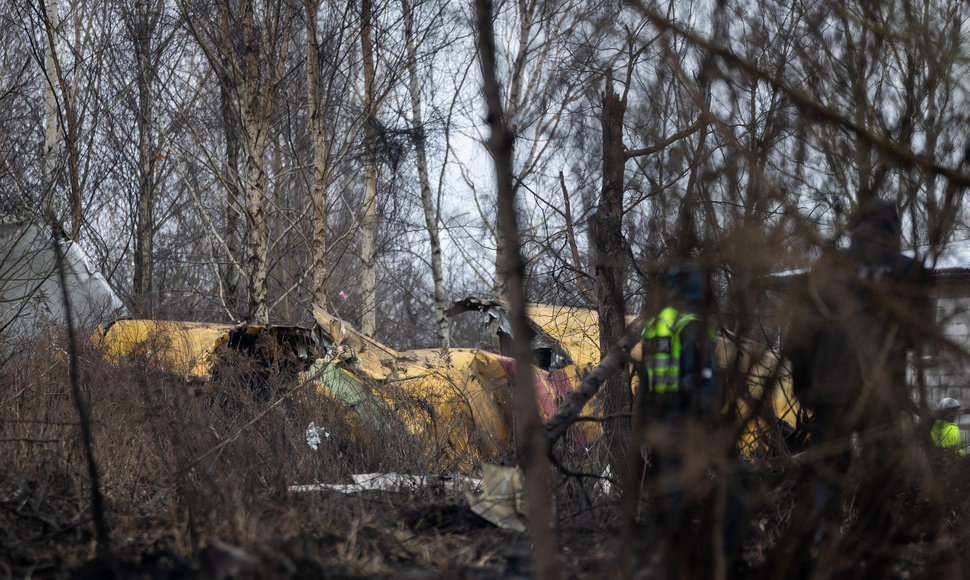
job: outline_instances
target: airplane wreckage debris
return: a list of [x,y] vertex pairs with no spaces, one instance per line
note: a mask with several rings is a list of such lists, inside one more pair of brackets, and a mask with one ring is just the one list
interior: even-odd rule
[[[423,349],[399,352],[364,335],[318,307],[314,310],[315,328],[139,320],[119,320],[98,331],[92,338],[110,362],[142,357],[161,370],[191,381],[204,381],[221,373],[240,354],[253,358],[261,368],[286,373],[294,382],[337,400],[354,412],[363,426],[377,436],[389,440],[404,433],[415,439],[437,473],[482,474],[483,482],[458,475],[455,480],[402,474],[355,475],[353,485],[316,484],[291,487],[293,493],[330,490],[351,493],[368,489],[400,490],[425,485],[461,482],[472,510],[499,526],[519,529],[521,479],[516,469],[494,465],[512,459],[511,390],[514,359],[478,348]],[[536,362],[533,385],[542,421],[547,421],[600,362],[597,313],[592,310],[535,304],[527,308]],[[737,394],[735,405],[743,430],[737,445],[742,456],[766,450],[766,441],[777,440],[781,424],[794,427],[799,409],[779,359],[762,347],[721,337],[717,356],[722,367],[733,366],[747,391]],[[466,298],[447,311],[451,317],[470,310],[485,313],[497,322],[501,352],[510,352],[512,339],[503,303]],[[603,433],[598,421],[578,421],[565,432],[576,448],[588,450]],[[306,440],[311,447],[330,437],[324,426],[309,425]],[[582,401],[582,416],[602,416],[601,401],[596,397]],[[641,357],[637,345],[630,355],[635,362]]]
[[[452,466],[466,472],[483,463],[507,458],[511,450],[511,379],[515,363],[510,357],[477,348],[426,349],[399,352],[368,337],[321,309],[314,309],[317,328],[121,319],[97,331],[91,340],[111,363],[127,358],[143,358],[162,371],[193,381],[203,381],[222,372],[221,366],[233,362],[231,354],[251,356],[261,367],[278,369],[300,382],[311,381],[319,391],[340,401],[357,414],[364,425],[378,433],[386,430],[389,416],[401,421],[434,457],[450,457]],[[562,402],[600,362],[597,316],[594,310],[533,304],[528,309],[537,366],[533,368],[535,394],[543,421],[551,417]],[[737,395],[738,414],[749,427],[739,443],[742,451],[764,439],[755,435],[776,427],[777,418],[794,427],[799,408],[791,393],[785,370],[771,352],[752,343],[736,344],[730,337],[720,338],[717,355],[723,368],[731,361],[737,373],[746,377],[747,391]],[[512,348],[505,309],[502,303],[465,298],[448,311],[451,316],[468,311],[484,312],[498,321],[501,351]],[[598,422],[584,422],[570,428],[571,440],[580,445],[590,445],[603,434]],[[583,409],[584,416],[601,416],[600,402],[594,398]],[[638,345],[630,355],[635,362],[640,358]],[[767,383],[771,392],[762,392]]]
[[125,307],[104,278],[90,263],[78,244],[61,235],[56,235],[47,227],[0,217],[0,353],[24,345],[37,338],[51,325],[67,325],[68,311],[64,304],[65,290],[70,302],[70,318],[74,328],[86,334],[94,330],[99,321],[128,316]]

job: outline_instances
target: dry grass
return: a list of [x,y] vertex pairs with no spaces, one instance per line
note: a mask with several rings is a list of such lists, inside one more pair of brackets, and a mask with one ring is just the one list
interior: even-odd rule
[[[494,528],[470,512],[461,496],[440,486],[410,493],[366,492],[351,496],[331,493],[290,494],[287,486],[312,482],[349,483],[349,474],[375,471],[421,472],[429,460],[411,438],[370,432],[347,407],[308,388],[282,368],[264,368],[250,359],[229,356],[215,379],[193,383],[160,372],[149,358],[108,366],[96,351],[81,352],[81,387],[90,404],[94,445],[111,530],[111,550],[123,577],[143,573],[146,577],[508,577],[532,572],[529,537]],[[0,367],[0,577],[65,577],[72,573],[98,575],[90,489],[63,349],[40,344]],[[914,485],[884,499],[893,505],[894,534],[879,548],[892,556],[880,578],[958,577],[969,568],[970,467],[945,455],[906,462],[906,476]],[[611,571],[622,536],[622,515],[615,497],[600,494],[600,480],[607,458],[605,440],[588,447],[566,442],[556,448],[564,470],[587,474],[587,478],[559,474],[553,491],[557,507],[556,523],[563,570],[567,577],[587,577]],[[721,466],[720,481],[742,506],[733,522],[740,530],[741,558],[729,564],[734,577],[769,578],[772,562],[784,562],[785,532],[808,524],[796,508],[803,470],[786,457],[763,457],[745,473]],[[824,550],[811,560],[818,578],[860,573],[859,563],[845,559],[855,546],[866,546],[866,526],[858,525],[858,499],[880,491],[865,487],[873,477],[859,477],[859,463],[845,483],[844,534],[837,554],[825,559],[824,548],[797,542],[792,562],[802,561],[809,550]],[[638,573],[657,572],[659,550],[670,532],[658,524],[656,509],[647,496],[639,507],[643,517],[634,529]],[[306,445],[305,431],[311,421],[325,428],[332,436],[315,452]],[[704,520],[716,526],[726,523],[721,511]],[[901,470],[903,456],[889,458]]]
[[[81,385],[91,409],[94,445],[112,538],[112,551],[127,567],[150,561],[206,577],[214,561],[239,561],[256,576],[287,577],[309,569],[343,570],[347,577],[391,576],[410,565],[428,569],[468,566],[482,559],[466,538],[456,550],[429,525],[430,543],[400,525],[400,514],[427,506],[456,504],[458,499],[435,489],[409,496],[376,493],[353,497],[330,493],[299,496],[288,493],[288,485],[316,482],[347,483],[351,473],[374,471],[410,471],[421,462],[410,440],[366,432],[351,410],[301,384],[282,369],[266,369],[243,357],[227,362],[215,380],[195,384],[159,372],[150,360],[129,361],[117,366],[105,364],[97,351],[81,353]],[[61,576],[95,558],[89,486],[63,350],[37,346],[0,369],[0,574]],[[316,452],[306,444],[306,428],[312,420],[330,433]],[[465,527],[477,531],[485,524],[470,512],[459,512]],[[258,384],[266,390],[256,395],[245,385]],[[449,558],[442,559],[438,550],[449,550]]]

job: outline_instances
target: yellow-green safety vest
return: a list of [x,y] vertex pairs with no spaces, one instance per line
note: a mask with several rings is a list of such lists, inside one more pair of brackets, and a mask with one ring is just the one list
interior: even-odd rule
[[680,375],[681,333],[690,322],[699,320],[698,316],[688,313],[681,313],[671,307],[666,307],[646,325],[642,333],[642,358],[647,371],[651,391],[660,394],[678,392]]
[[952,422],[939,419],[934,422],[931,433],[934,442],[937,446],[945,448],[953,448],[960,455],[966,455],[962,447],[959,427]]

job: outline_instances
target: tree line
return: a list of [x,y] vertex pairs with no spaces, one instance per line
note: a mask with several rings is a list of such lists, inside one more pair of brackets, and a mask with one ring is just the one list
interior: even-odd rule
[[[150,0],[14,0],[0,11],[0,203],[7,218],[44,221],[81,245],[137,316],[307,323],[311,304],[320,304],[360,325],[365,332],[400,347],[444,345],[452,341],[444,312],[450,301],[472,293],[505,297],[508,287],[500,256],[508,238],[498,217],[495,172],[486,142],[492,113],[485,98],[475,8],[472,4],[427,0]],[[937,251],[949,240],[966,236],[962,198],[967,180],[964,6],[954,1],[779,3],[775,2],[506,0],[495,3],[489,23],[495,39],[495,74],[503,124],[510,135],[509,168],[528,300],[598,308],[604,348],[621,340],[625,317],[646,308],[656,271],[700,253],[717,258],[722,316],[728,326],[753,330],[766,315],[757,285],[768,273],[806,262],[820,246],[838,238],[849,213],[873,195],[896,202],[907,224],[904,245]],[[610,391],[620,396],[623,376]]]
[[[655,309],[661,272],[697,260],[714,272],[718,323],[741,337],[776,346],[781,325],[767,293],[774,273],[810,264],[814,257],[843,243],[848,216],[876,197],[893,203],[905,224],[902,245],[931,262],[948,243],[968,237],[964,194],[970,182],[966,9],[958,0],[775,2],[767,0],[506,0],[463,3],[432,0],[10,0],[0,10],[0,206],[3,219],[45,223],[57,236],[78,242],[137,317],[309,324],[313,305],[325,308],[396,348],[445,346],[458,342],[444,313],[452,300],[476,293],[508,300],[520,369],[530,360],[524,307],[530,301],[596,309],[601,352],[632,344],[628,318]],[[516,437],[529,488],[540,498],[548,485],[548,434],[538,422],[526,372],[516,377]],[[618,359],[600,379],[606,416],[627,419],[632,405],[628,365]],[[540,532],[534,548],[542,577],[556,577],[554,540]],[[629,420],[606,424],[612,460],[627,456]],[[529,507],[533,529],[544,530],[554,517],[540,500]]]

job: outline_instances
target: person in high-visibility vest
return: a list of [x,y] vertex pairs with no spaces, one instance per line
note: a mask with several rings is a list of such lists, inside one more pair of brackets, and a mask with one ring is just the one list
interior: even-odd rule
[[[691,326],[691,331],[686,331],[689,326],[701,320],[697,315],[668,306],[661,310],[644,329],[642,333],[644,364],[647,376],[649,392],[657,395],[672,394],[689,395],[686,389],[681,390],[681,383],[690,380],[694,371],[701,362],[700,345],[703,341],[703,331],[700,325]],[[711,373],[702,371],[702,378],[709,379]]]
[[704,491],[708,482],[695,480],[696,465],[713,465],[717,462],[712,450],[718,449],[710,419],[720,408],[714,401],[714,348],[716,335],[710,330],[706,317],[713,303],[707,274],[702,268],[690,267],[673,269],[665,273],[663,307],[647,324],[641,335],[641,385],[637,394],[637,419],[635,424],[642,460],[643,479],[656,512],[656,519],[667,531],[666,565],[688,569],[692,577],[705,577],[712,571],[711,539],[704,536],[716,532],[712,522],[717,512],[712,497]]
[[645,398],[655,410],[685,409],[709,410],[712,404],[713,388],[713,350],[716,334],[703,322],[701,314],[709,308],[708,284],[706,272],[697,268],[669,271],[665,277],[667,304],[645,327],[642,333],[642,361],[646,383]]
[[965,455],[961,439],[959,426],[955,422],[961,410],[960,402],[948,396],[939,402],[937,409],[937,417],[931,429],[931,436],[935,445],[944,448],[951,449],[960,455]]

